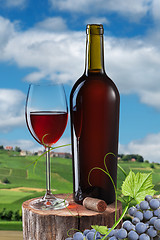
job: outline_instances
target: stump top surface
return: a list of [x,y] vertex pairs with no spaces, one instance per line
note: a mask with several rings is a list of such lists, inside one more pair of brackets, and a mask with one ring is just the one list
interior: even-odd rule
[[[102,214],[102,213],[97,212],[93,211],[87,209],[83,206],[75,203],[73,199],[73,194],[55,194],[55,197],[65,199],[69,202],[69,206],[63,209],[59,210],[37,210],[30,207],[30,202],[35,199],[30,199],[24,202],[23,201],[22,208],[23,210],[27,210],[40,215],[45,215],[66,216],[72,216],[70,217],[77,216],[94,216]],[[110,213],[115,211],[115,204],[113,203],[109,205],[108,204],[107,208],[104,213]],[[119,202],[118,202],[117,209],[118,211],[121,207],[121,203]]]

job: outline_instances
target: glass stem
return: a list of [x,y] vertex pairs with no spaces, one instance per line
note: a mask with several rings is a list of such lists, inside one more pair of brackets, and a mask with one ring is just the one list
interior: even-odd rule
[[49,195],[51,195],[51,174],[50,159],[50,147],[46,147],[46,196]]

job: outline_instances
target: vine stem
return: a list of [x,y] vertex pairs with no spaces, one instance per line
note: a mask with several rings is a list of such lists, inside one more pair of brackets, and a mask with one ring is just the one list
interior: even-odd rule
[[106,174],[110,179],[112,183],[115,193],[115,210],[116,208],[115,213],[115,223],[117,219],[117,199],[118,201],[117,195],[117,191],[116,186],[108,170],[106,163],[106,157],[109,155],[113,155],[115,158],[116,156],[114,153],[110,152],[106,154],[104,158],[104,165],[106,169],[106,171],[103,169],[99,167],[95,167],[91,169],[88,175],[88,182],[91,187],[93,185],[91,184],[89,179],[90,177],[90,175],[92,171],[98,169],[96,170],[100,170]]
[[108,175],[111,181],[114,188],[115,194],[115,223],[117,220],[117,208],[118,200],[117,193],[117,189],[112,177],[111,176],[108,170],[106,163],[106,159],[108,155],[113,155],[115,158],[116,156],[114,153],[110,152],[106,154],[104,158],[104,165],[106,169],[106,170],[108,173]]

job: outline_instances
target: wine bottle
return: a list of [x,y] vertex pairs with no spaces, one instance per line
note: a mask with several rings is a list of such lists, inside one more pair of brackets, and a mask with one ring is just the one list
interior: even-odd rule
[[70,96],[71,129],[73,164],[73,189],[75,202],[80,203],[80,205],[85,197],[93,197],[105,200],[107,204],[114,202],[115,198],[115,193],[113,184],[108,176],[102,170],[98,169],[91,171],[94,167],[100,168],[106,171],[104,163],[104,158],[107,153],[111,153],[106,158],[106,165],[116,187],[117,177],[117,160],[118,146],[119,124],[119,106],[120,98],[118,90],[113,81],[106,75],[104,67],[103,31],[103,25],[92,24],[86,26],[86,33],[87,37],[86,42],[86,61],[84,73],[73,86]]

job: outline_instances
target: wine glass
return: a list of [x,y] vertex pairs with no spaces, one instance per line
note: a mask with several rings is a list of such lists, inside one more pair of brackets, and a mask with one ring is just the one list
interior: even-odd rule
[[51,193],[51,179],[50,156],[50,147],[54,144],[59,140],[63,133],[66,127],[68,116],[68,110],[65,92],[63,86],[63,85],[55,83],[48,83],[47,81],[35,84],[30,84],[29,87],[26,102],[26,107],[25,111],[26,119],[27,126],[33,138],[39,143],[45,147],[46,153],[46,193],[44,197],[40,199],[38,199],[31,201],[30,206],[35,209],[42,210],[49,210],[54,209],[52,210],[62,209],[68,206],[68,202],[65,200],[57,198]]

